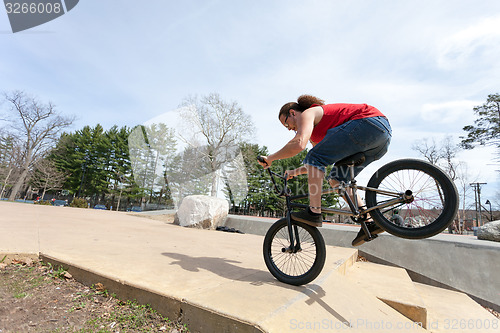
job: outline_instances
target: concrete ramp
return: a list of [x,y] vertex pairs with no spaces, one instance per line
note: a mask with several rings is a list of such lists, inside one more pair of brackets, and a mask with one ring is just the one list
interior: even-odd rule
[[421,323],[421,327],[430,332],[496,332],[500,330],[500,320],[495,317],[465,294],[458,292],[430,286],[413,282],[404,269],[395,267],[363,262],[357,262],[347,271],[346,278],[362,289],[376,297],[415,323]]
[[111,292],[125,299],[134,299],[143,304],[149,304],[159,312],[173,320],[179,319],[189,327],[191,332],[317,332],[345,330],[352,332],[425,332],[423,326],[404,315],[384,298],[363,287],[350,273],[358,269],[358,264],[352,267],[357,257],[357,249],[329,246],[324,270],[316,280],[305,286],[295,287],[278,282],[266,269],[262,256],[263,236],[185,228],[162,221],[116,212],[61,207],[39,206],[16,203],[0,202],[0,253],[40,253],[44,260],[63,265],[78,280],[90,285],[100,282]]
[[427,328],[427,311],[424,303],[407,273],[406,270],[400,268],[375,264],[367,262],[357,262],[348,272],[347,277],[361,288],[368,291],[384,302],[414,322],[418,323],[422,323],[422,327]]
[[468,296],[462,293],[421,284],[415,283],[416,289],[423,299],[426,305],[428,316],[428,329],[433,332],[500,332],[500,320],[487,311]]

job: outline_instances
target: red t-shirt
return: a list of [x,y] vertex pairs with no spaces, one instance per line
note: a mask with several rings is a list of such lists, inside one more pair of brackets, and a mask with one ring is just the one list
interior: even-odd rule
[[380,116],[385,117],[379,110],[372,106],[365,104],[343,104],[340,103],[336,104],[321,105],[324,111],[322,119],[314,128],[310,139],[315,143],[319,143],[325,136],[328,130],[343,124],[348,121],[353,120]]

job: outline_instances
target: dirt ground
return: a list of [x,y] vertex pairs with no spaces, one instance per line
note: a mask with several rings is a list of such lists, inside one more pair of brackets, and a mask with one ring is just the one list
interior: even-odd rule
[[99,284],[92,286],[86,286],[74,280],[70,274],[61,269],[55,269],[50,266],[45,266],[40,262],[28,259],[14,261],[8,265],[0,262],[0,333],[21,332],[96,332],[104,333],[129,332],[166,332],[175,333],[188,332],[188,328],[165,318],[148,307],[131,302],[123,302],[111,295]]

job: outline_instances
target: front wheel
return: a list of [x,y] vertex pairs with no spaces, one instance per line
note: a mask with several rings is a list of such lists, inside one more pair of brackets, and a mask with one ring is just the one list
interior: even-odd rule
[[292,221],[292,225],[294,240],[298,247],[295,251],[290,251],[290,240],[287,219],[283,218],[274,223],[267,232],[264,240],[263,249],[264,258],[266,265],[273,276],[281,282],[293,285],[301,285],[306,284],[314,280],[320,273],[324,265],[326,256],[326,249],[324,240],[321,234],[317,228],[298,222]]
[[[370,179],[367,187],[395,193],[411,193],[411,198],[403,202],[370,211],[373,220],[382,228],[395,236],[411,239],[420,239],[434,236],[448,227],[456,216],[458,208],[458,195],[455,185],[445,173],[435,166],[425,161],[410,159],[404,159],[391,162],[380,168]],[[366,195],[367,208],[374,207],[388,202],[396,198],[386,193],[367,190]]]

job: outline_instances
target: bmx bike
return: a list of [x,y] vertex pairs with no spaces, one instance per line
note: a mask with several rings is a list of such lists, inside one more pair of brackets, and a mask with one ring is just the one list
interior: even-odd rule
[[[410,239],[421,239],[433,236],[441,232],[451,224],[457,213],[458,207],[458,194],[454,183],[441,169],[425,161],[414,159],[400,159],[386,164],[373,174],[366,186],[358,186],[353,176],[349,182],[341,182],[338,187],[324,190],[321,195],[336,192],[345,198],[349,210],[322,207],[322,213],[327,213],[348,216],[355,222],[360,224],[365,234],[365,241],[370,241],[378,236],[371,234],[366,224],[369,215],[378,226],[394,236]],[[326,246],[320,231],[315,227],[293,220],[291,213],[293,208],[305,208],[309,206],[292,201],[307,198],[308,194],[292,196],[285,177],[274,172],[267,168],[276,192],[280,196],[286,198],[286,217],[279,220],[270,227],[265,236],[263,246],[263,253],[266,266],[274,277],[282,282],[293,285],[302,285],[313,281],[322,271],[326,257]],[[352,177],[354,174],[354,168],[365,161],[364,153],[358,153],[335,163],[335,166],[347,166]],[[358,190],[365,191],[366,206],[360,207],[356,195]],[[278,186],[276,178],[282,179],[283,187]],[[265,163],[264,159],[259,156],[258,160]],[[348,194],[348,190],[352,191],[352,199]]]

